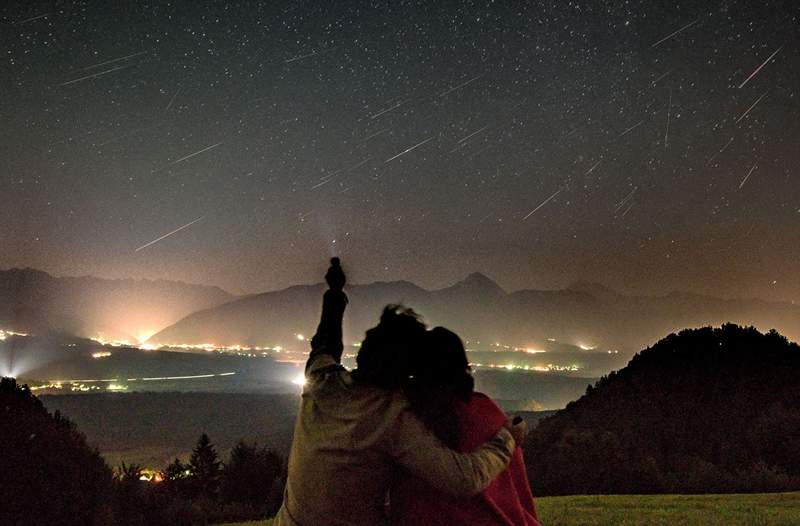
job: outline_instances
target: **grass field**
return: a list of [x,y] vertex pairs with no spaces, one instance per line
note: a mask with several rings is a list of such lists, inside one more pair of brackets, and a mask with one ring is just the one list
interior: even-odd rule
[[[627,526],[792,526],[800,524],[800,493],[731,495],[666,495],[574,496],[541,498],[536,500],[543,526],[598,526],[602,525]],[[271,521],[240,523],[238,526],[271,526]]]

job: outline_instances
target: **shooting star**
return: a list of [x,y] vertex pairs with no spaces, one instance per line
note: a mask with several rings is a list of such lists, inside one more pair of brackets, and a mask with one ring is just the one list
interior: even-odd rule
[[182,89],[180,86],[178,89],[171,99],[166,107],[163,111],[168,111],[172,106],[177,97],[180,93]]
[[738,189],[741,190],[749,178],[750,176],[757,167],[758,166],[754,164],[748,172],[747,174],[742,181],[741,181]]
[[783,46],[781,46],[773,52],[762,64],[755,69],[748,78],[737,87],[740,89],[743,87],[771,60],[781,51]]
[[734,122],[738,124],[744,117],[748,115],[751,110],[755,108],[755,107],[764,97],[767,93],[768,92],[765,92]]
[[670,90],[668,107],[666,124],[664,140],[664,146],[665,150],[667,149],[668,145],[668,136],[670,120],[671,105],[671,101],[672,97],[671,94],[671,90]]
[[344,173],[354,170],[365,164],[370,160],[373,158],[371,157],[367,157],[367,158],[361,161],[355,165],[351,167],[344,170]]
[[134,252],[138,252],[166,238],[202,220],[206,216],[202,216],[170,232],[166,234],[161,236],[154,240],[148,243],[137,248]]
[[54,13],[47,13],[40,15],[36,16],[17,22],[17,25],[21,25],[30,22],[49,16]]
[[708,160],[707,165],[707,166],[710,165],[713,160],[720,154],[724,152],[733,141],[734,137],[732,136],[726,144]]
[[65,82],[58,85],[59,86],[64,86],[90,79],[102,76],[112,72],[124,69],[129,67],[133,64],[126,65],[120,66],[89,75],[76,79]]
[[522,218],[522,222],[526,220],[532,215],[544,206],[559,194],[563,190],[559,189],[535,208]]
[[464,142],[471,138],[472,137],[482,132],[487,129],[490,125],[487,125],[457,141],[459,144]]
[[623,218],[627,215],[627,213],[631,210],[634,205],[634,204],[632,201],[629,206],[626,209],[621,215],[620,217]]
[[401,101],[396,104],[375,114],[370,116],[371,121],[372,120],[380,116],[397,108],[403,104],[403,101]]
[[454,148],[449,151],[450,154],[464,147],[467,143],[466,141],[472,137],[486,130],[490,126],[487,125],[459,140],[456,144]]
[[669,75],[672,71],[673,70],[668,70],[668,71],[658,77],[654,80],[652,81],[652,85],[655,86],[658,82],[662,80]]
[[311,187],[310,190],[313,190],[322,186],[334,179],[333,175],[332,175],[327,178],[325,178],[319,183]]
[[125,60],[146,54],[149,51],[143,51],[113,59],[82,68],[80,70],[87,70],[99,67],[121,61]]
[[316,50],[310,53],[293,57],[283,62],[287,64],[290,63],[307,58],[320,54],[326,53],[336,48],[334,47],[322,50]]
[[445,96],[453,92],[461,89],[465,87],[475,81],[483,77],[483,74],[475,77],[462,83],[447,90],[439,95],[440,98]]
[[676,31],[668,35],[655,43],[651,45],[651,48],[655,47],[666,41],[670,39],[687,29],[691,27],[699,21],[699,19],[697,19],[682,27]]
[[635,193],[638,189],[638,187],[634,187],[634,188],[626,197],[615,206],[614,214],[615,213],[617,213],[624,205],[630,201]]
[[220,142],[215,144],[188,155],[168,164],[173,165],[181,162],[193,157],[201,154],[216,147],[220,146],[224,142]]
[[344,174],[362,166],[368,162],[373,157],[368,157],[354,165],[347,168],[343,168],[330,173],[321,178],[321,182],[318,183],[310,188],[311,191],[322,186],[335,179],[338,174]]
[[360,144],[391,130],[388,128],[386,128],[369,135],[366,137],[357,141],[355,144]]
[[644,120],[639,121],[639,122],[623,131],[618,137],[622,137],[639,126],[644,123]]
[[588,175],[591,173],[601,164],[602,160],[603,159],[599,160],[590,168],[585,172],[584,176]]
[[426,139],[419,143],[413,146],[386,160],[384,163],[387,163],[408,153],[434,139],[434,136],[432,136]]

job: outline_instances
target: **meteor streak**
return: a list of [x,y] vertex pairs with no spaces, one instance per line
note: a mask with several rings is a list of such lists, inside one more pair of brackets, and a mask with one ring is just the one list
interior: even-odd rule
[[766,92],[760,96],[739,118],[736,121],[737,125],[745,116],[747,116],[752,109],[754,109],[757,104],[763,99],[766,94]]
[[741,190],[755,169],[756,169],[757,165],[753,165],[744,178],[740,183],[739,188],[739,190]]
[[666,125],[665,129],[664,142],[664,146],[665,150],[667,149],[668,145],[668,136],[670,120],[671,104],[672,95],[671,97],[671,91],[670,91],[668,107]]
[[526,220],[537,211],[540,209],[544,206],[554,198],[562,191],[559,188],[556,192],[546,199],[540,204],[526,215],[523,217],[522,221]]
[[460,89],[467,86],[468,85],[482,77],[484,75],[479,75],[454,87],[447,90],[439,95],[440,98],[445,96],[452,92]]
[[737,87],[740,89],[743,87],[771,60],[781,51],[783,46],[781,46],[773,52],[762,64],[755,69],[748,78]]
[[622,208],[626,204],[630,201],[633,196],[638,189],[638,187],[634,187],[625,198],[616,205],[614,212],[615,213],[619,212]]
[[386,128],[372,134],[356,142],[355,144],[360,144],[365,142],[384,133],[388,131],[390,131],[390,129]]
[[685,30],[697,23],[700,19],[697,19],[684,26],[651,45],[651,48],[655,47],[664,42],[670,39]]
[[161,236],[154,240],[149,242],[148,243],[137,248],[134,252],[138,252],[178,232],[202,220],[206,216],[202,216],[170,232],[166,234]]
[[120,66],[89,75],[76,79],[65,82],[58,85],[59,86],[64,86],[76,83],[81,81],[90,79],[98,77],[116,71],[127,68],[131,66],[131,64],[127,65]]
[[459,140],[458,143],[463,143],[463,142],[480,133],[487,129],[489,126],[487,125],[483,127],[474,132]]
[[53,13],[47,13],[40,15],[36,16],[17,22],[18,25],[20,25],[46,17],[52,14]]
[[336,47],[331,47],[331,48],[319,50],[314,50],[313,52],[293,57],[284,61],[285,64],[291,63],[300,60],[314,56],[332,51]]
[[172,106],[175,100],[180,93],[182,88],[179,87],[173,96],[164,110],[164,111],[168,111]]
[[584,175],[588,175],[591,173],[601,164],[602,160],[603,159],[599,160],[588,170],[586,171]]
[[397,108],[403,104],[403,101],[401,101],[396,104],[385,109],[369,117],[372,120],[380,116]]
[[644,123],[644,120],[639,121],[639,122],[628,128],[619,135],[619,137],[621,137],[625,135],[639,126]]
[[658,83],[659,81],[663,79],[667,76],[672,72],[672,70],[668,70],[668,71],[661,75],[659,77],[652,81],[652,85],[654,85]]
[[193,157],[203,153],[207,151],[217,147],[224,142],[220,142],[215,144],[188,155],[168,164],[172,165],[176,164]]
[[434,137],[433,136],[413,146],[386,160],[385,163],[387,163],[412,151],[420,146],[421,146],[433,139]]
[[717,152],[708,160],[707,165],[710,165],[715,158],[720,154],[723,153],[734,140],[734,137],[731,137],[727,143]]
[[140,52],[121,57],[109,60],[99,63],[86,67],[82,68],[82,70],[86,70],[121,61],[148,53],[148,51],[142,51]]

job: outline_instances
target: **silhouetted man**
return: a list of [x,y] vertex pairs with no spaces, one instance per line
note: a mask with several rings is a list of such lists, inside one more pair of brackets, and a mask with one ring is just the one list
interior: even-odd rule
[[375,526],[384,522],[386,497],[395,468],[401,466],[443,491],[456,496],[470,496],[483,490],[508,465],[516,443],[521,440],[525,428],[508,424],[486,443],[470,454],[459,453],[443,446],[412,413],[405,398],[398,389],[389,389],[392,377],[398,378],[396,369],[408,353],[408,347],[417,343],[426,328],[413,314],[385,308],[380,324],[368,331],[359,353],[356,370],[352,374],[341,366],[342,342],[342,319],[348,299],[342,290],[346,279],[336,257],[325,277],[330,289],[324,294],[321,321],[311,342],[312,350],[306,365],[306,377],[289,460],[287,481],[283,504],[276,518],[276,526],[356,525]]

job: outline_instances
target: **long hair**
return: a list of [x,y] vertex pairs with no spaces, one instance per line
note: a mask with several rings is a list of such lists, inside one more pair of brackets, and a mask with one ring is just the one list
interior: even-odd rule
[[474,380],[472,376],[463,343],[457,334],[442,327],[437,327],[426,333],[425,342],[415,354],[411,367],[409,378],[403,387],[412,409],[431,431],[446,445],[451,448],[456,448],[460,437],[460,424],[454,407],[458,401],[468,402],[474,387]]

